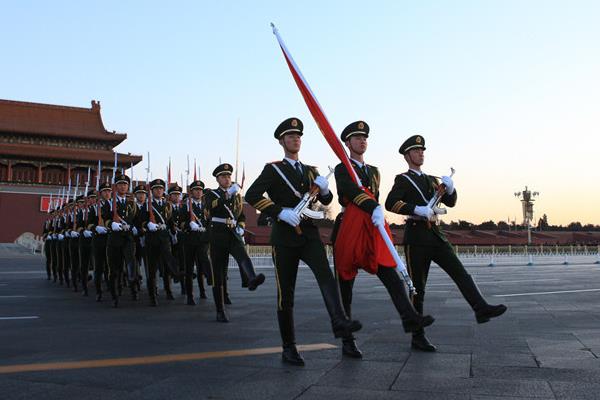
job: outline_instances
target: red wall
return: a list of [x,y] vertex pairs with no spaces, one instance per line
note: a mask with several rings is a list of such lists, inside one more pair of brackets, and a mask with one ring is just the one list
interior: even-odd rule
[[0,192],[0,219],[1,223],[0,232],[0,243],[14,242],[18,236],[25,232],[30,232],[36,235],[41,235],[43,227],[47,214],[39,211],[41,194],[21,194]]

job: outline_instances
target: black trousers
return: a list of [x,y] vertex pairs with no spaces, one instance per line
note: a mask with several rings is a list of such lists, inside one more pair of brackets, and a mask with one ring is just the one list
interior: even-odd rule
[[109,287],[112,297],[116,299],[117,293],[116,289],[121,280],[124,269],[127,274],[126,278],[132,291],[136,291],[136,285],[137,277],[134,262],[134,251],[135,247],[132,232],[113,232],[109,238],[107,244],[107,259],[109,267]]
[[62,282],[61,267],[62,258],[62,254],[60,248],[60,241],[54,238],[52,246],[52,266],[54,281],[60,278],[60,282]]
[[68,287],[70,283],[70,259],[69,244],[69,240],[66,236],[64,240],[60,241],[60,245],[62,257],[61,268],[61,283],[63,278]]
[[247,287],[247,281],[254,279],[256,276],[252,262],[247,253],[244,245],[234,233],[227,233],[225,234],[220,234],[218,238],[212,237],[210,242],[211,274],[211,284],[213,287],[213,294],[217,311],[223,310],[223,303],[225,295],[229,256],[230,255],[235,259],[240,269],[243,285],[245,277]]
[[102,294],[102,282],[107,274],[107,249],[106,251],[107,236],[108,234],[99,235],[101,234],[96,234],[93,238],[92,242],[92,246],[94,261],[94,280],[95,284],[96,294]]
[[45,261],[47,277],[49,279],[51,279],[52,273],[52,244],[53,240],[51,239],[47,239],[44,243],[44,249]]
[[472,282],[472,279],[455,253],[451,245],[445,242],[441,242],[439,246],[431,246],[405,245],[405,256],[407,264],[407,268],[417,292],[413,299],[413,303],[416,310],[422,314],[429,269],[432,261],[439,265],[449,276],[462,291],[466,283]]
[[297,247],[285,246],[273,246],[273,261],[275,266],[277,289],[277,307],[278,311],[289,310],[293,309],[294,303],[294,295],[299,262],[303,261],[309,266],[320,287],[336,281],[331,271],[324,246],[318,239],[309,239],[304,246]]
[[79,247],[79,238],[71,238],[68,240],[69,252],[70,264],[71,280],[74,287],[77,287],[77,284],[80,280],[80,270]]
[[[173,255],[177,261],[177,265],[179,273],[183,276],[185,274],[186,266],[185,250],[184,237],[182,234],[177,234],[177,243],[172,245]],[[182,290],[185,288],[185,284],[183,278],[181,281]]]
[[148,265],[148,271],[147,282],[149,294],[152,299],[156,296],[156,275],[159,270],[163,279],[164,290],[171,293],[170,281],[172,273],[177,271],[177,262],[172,255],[171,243],[169,235],[166,231],[148,232],[145,243]]
[[86,238],[82,235],[79,239],[79,249],[80,271],[80,277],[83,289],[85,290],[87,289],[88,275],[89,271],[93,269],[92,254],[92,238]]
[[185,265],[186,263],[185,273],[186,294],[193,297],[193,280],[194,264],[197,269],[197,276],[199,284],[199,288],[203,288],[202,275],[206,275],[208,283],[212,283],[211,274],[211,262],[209,256],[209,242],[191,242],[189,241],[185,243]]

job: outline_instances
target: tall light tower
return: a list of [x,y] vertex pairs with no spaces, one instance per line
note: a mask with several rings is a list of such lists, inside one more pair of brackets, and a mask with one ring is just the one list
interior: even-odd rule
[[521,192],[515,192],[514,195],[519,198],[522,204],[523,220],[522,225],[527,227],[528,237],[528,244],[531,244],[531,222],[533,219],[533,205],[535,197],[539,196],[539,192],[535,191],[531,192],[526,185],[526,188]]

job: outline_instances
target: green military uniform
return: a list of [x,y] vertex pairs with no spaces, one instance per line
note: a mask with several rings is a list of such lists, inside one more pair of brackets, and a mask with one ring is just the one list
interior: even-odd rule
[[[148,275],[146,254],[145,247],[145,233],[141,225],[145,221],[147,220],[147,212],[146,205],[147,201],[141,202],[140,203],[136,197],[135,202],[137,209],[138,217],[136,223],[135,230],[133,230],[135,247],[134,257],[136,270],[138,277],[138,285],[137,283],[138,290],[140,290],[141,274],[141,265],[144,264],[145,268],[146,276]],[[144,193],[147,195],[146,185],[137,185],[133,191],[135,197],[139,193]]]
[[[413,303],[418,312],[422,313],[428,272],[432,261],[439,265],[450,277],[455,283],[466,300],[475,312],[479,323],[486,322],[491,318],[501,314],[507,309],[503,305],[497,306],[489,306],[482,296],[472,278],[461,263],[444,234],[436,223],[415,214],[415,208],[419,206],[425,206],[434,195],[440,183],[436,178],[414,170],[410,170],[405,173],[396,176],[394,184],[386,200],[385,206],[388,211],[407,216],[404,235],[404,244],[407,267],[417,292],[413,299]],[[404,155],[413,149],[425,149],[425,139],[419,135],[415,135],[406,140],[400,148],[399,152]],[[451,194],[445,193],[440,202],[452,208],[457,202],[457,193],[455,189]],[[424,337],[424,331],[418,331],[413,336],[413,346],[418,348]],[[421,350],[435,351],[435,347],[430,344]]]
[[[357,185],[349,174],[347,169],[343,163],[338,164],[335,169],[335,175],[339,204],[345,208],[351,202],[369,215],[373,214],[374,210],[378,207],[380,175],[379,171],[374,165],[362,164],[354,159],[350,159],[353,168],[361,182],[363,189]],[[422,319],[412,305],[404,284],[395,267],[388,267],[379,265],[376,274],[387,290],[394,305],[401,316],[405,331],[416,331],[433,322],[433,317],[427,316]],[[351,318],[352,291],[355,279],[343,280],[340,275],[336,273],[336,277],[338,281],[343,304],[347,315]],[[341,142],[346,142],[353,136],[369,136],[369,125],[363,121],[357,121],[348,125],[341,133]],[[356,345],[354,335],[349,335],[343,338],[343,354],[355,358],[361,358],[362,354]],[[333,243],[343,219],[343,210],[336,218],[332,239]],[[335,261],[336,270],[343,267]],[[363,187],[369,191],[374,197],[367,195]]]
[[[307,264],[316,278],[330,316],[335,337],[345,336],[361,328],[359,321],[350,321],[345,314],[340,301],[339,291],[329,265],[325,249],[320,237],[318,229],[310,219],[302,219],[299,225],[300,231],[279,218],[284,209],[293,209],[305,194],[311,190],[314,181],[319,175],[315,167],[302,164],[296,160],[286,159],[265,165],[260,175],[247,190],[245,198],[248,203],[274,220],[269,243],[273,246],[273,259],[275,266],[277,285],[277,314],[283,346],[282,358],[286,362],[297,365],[305,364],[295,346],[295,334],[293,316],[294,296],[297,272],[300,259]],[[303,135],[303,123],[297,118],[289,118],[281,123],[275,131],[274,138],[284,140],[285,135]],[[331,203],[333,196],[331,192],[320,194],[315,199],[326,205]],[[263,195],[268,193],[268,198]]]
[[[147,254],[148,267],[147,286],[152,306],[158,306],[157,296],[156,274],[159,270],[162,275],[165,293],[168,300],[174,300],[170,283],[172,275],[177,281],[180,277],[177,266],[177,260],[172,256],[170,232],[175,230],[173,219],[173,209],[171,204],[163,198],[158,199],[153,197],[150,205],[152,211],[146,206],[148,212],[143,214],[147,217],[141,225],[146,233],[145,245]],[[165,188],[165,182],[161,179],[155,179],[150,184],[150,190],[157,187]],[[157,229],[153,232],[150,228],[150,224],[157,225]]]
[[[224,310],[225,284],[227,277],[227,271],[230,255],[235,259],[242,275],[243,286],[247,286],[249,290],[254,290],[265,281],[264,274],[256,274],[252,263],[246,251],[243,239],[243,230],[245,226],[245,216],[243,212],[243,200],[239,191],[239,185],[235,194],[230,194],[236,182],[230,188],[225,190],[220,187],[216,189],[206,191],[204,196],[207,213],[210,223],[210,253],[212,269],[212,282],[214,299],[217,311],[217,320],[221,322],[227,322],[228,318]],[[225,163],[216,167],[212,176],[217,177],[224,174],[232,175],[233,167],[229,164]]]
[[[182,192],[182,188],[176,183],[168,189],[169,201],[173,211],[172,215],[174,228],[171,234],[171,247],[173,255],[177,261],[178,270],[180,275],[184,277],[185,271],[185,248],[184,250],[185,233],[181,228],[182,219],[181,214],[182,206],[179,198]],[[185,283],[183,278],[180,282],[181,286],[181,295],[185,294]],[[171,201],[170,199],[171,195],[177,195],[177,201]]]
[[[120,283],[124,267],[127,272],[127,279],[133,300],[137,300],[138,296],[137,291],[137,276],[135,267],[134,254],[135,245],[132,230],[136,223],[138,209],[134,201],[126,196],[120,198],[114,188],[113,197],[110,203],[111,209],[110,213],[104,222],[106,228],[110,230],[107,242],[107,259],[109,267],[109,288],[113,301],[113,306],[118,307],[119,301],[116,285]],[[123,183],[130,184],[130,178],[122,174],[116,177],[115,185]]]
[[[49,214],[43,225],[43,232],[42,237],[44,241],[43,249],[45,258],[45,263],[47,276],[47,280],[52,280],[52,250],[53,244],[52,225],[53,215]],[[52,206],[49,204],[49,208]]]
[[84,296],[88,296],[88,284],[87,286],[89,271],[92,266],[92,232],[88,228],[87,218],[89,214],[90,205],[89,202],[96,200],[96,194],[94,190],[91,190],[86,194],[87,198],[83,198],[79,202],[79,206],[76,217],[77,232],[79,236],[78,241],[79,263],[80,270],[79,275],[82,286]]
[[90,206],[87,217],[87,230],[94,232],[92,239],[92,248],[94,267],[94,280],[96,295],[96,301],[100,302],[102,299],[102,281],[108,281],[107,277],[108,273],[106,266],[107,264],[106,249],[108,230],[104,225],[104,220],[110,217],[110,206],[108,202],[100,198],[102,192],[111,190],[111,186],[107,183],[101,183],[98,188],[98,196],[95,203]]
[[[188,198],[184,203],[181,212],[181,228],[186,232],[185,241],[185,278],[187,301],[187,305],[194,305],[193,293],[194,265],[196,265],[198,282],[200,293],[200,298],[206,298],[203,277],[206,276],[209,283],[212,283],[211,264],[209,256],[209,231],[208,233],[209,222],[206,217],[208,214],[208,210],[205,214],[204,200],[194,200],[190,193]],[[201,180],[196,180],[190,184],[189,190],[204,190],[205,186]]]

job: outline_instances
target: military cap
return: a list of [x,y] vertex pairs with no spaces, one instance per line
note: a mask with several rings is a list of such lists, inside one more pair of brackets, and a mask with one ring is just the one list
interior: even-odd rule
[[101,183],[99,186],[99,192],[101,192],[105,190],[112,190],[112,188],[110,184],[105,182],[106,183]]
[[360,135],[368,137],[369,135],[369,126],[366,122],[362,121],[357,121],[348,125],[341,133],[340,137],[343,142],[347,141],[352,136]]
[[173,183],[175,184],[171,185],[168,191],[168,194],[181,194],[183,190],[177,183]]
[[297,118],[293,117],[287,119],[281,123],[276,129],[274,133],[274,137],[279,140],[283,136],[286,134],[297,134],[301,136],[303,135],[303,124],[301,120]]
[[97,197],[97,194],[95,189],[92,189],[87,192],[87,197]]
[[80,195],[76,197],[76,202],[84,202],[85,200],[85,196],[81,195]]
[[154,180],[150,182],[150,188],[153,189],[158,187],[165,188],[165,181],[161,179],[154,179]]
[[130,184],[130,178],[124,174],[118,174],[115,179],[115,184],[124,183]]
[[134,193],[147,193],[146,185],[144,184],[139,184],[133,189]]
[[203,189],[205,188],[205,184],[200,180],[195,180],[197,181],[193,181],[190,185],[190,190],[195,189]]
[[223,174],[232,174],[233,172],[233,168],[230,164],[226,163],[223,163],[216,167],[212,174],[215,178],[216,177]]
[[400,146],[399,153],[404,155],[407,151],[417,148],[421,148],[424,150],[426,149],[425,144],[425,140],[422,136],[418,135],[415,135],[410,137]]

